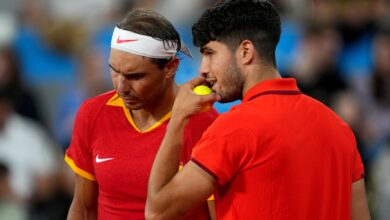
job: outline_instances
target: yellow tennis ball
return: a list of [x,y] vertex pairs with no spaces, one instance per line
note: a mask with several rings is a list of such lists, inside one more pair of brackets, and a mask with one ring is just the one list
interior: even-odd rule
[[204,85],[199,85],[195,87],[192,90],[195,94],[200,95],[207,95],[212,93],[213,91],[208,87]]
[[[195,87],[192,90],[195,94],[200,95],[207,95],[212,93],[213,91],[208,87],[204,85],[199,85]],[[213,103],[208,103],[206,104],[202,107],[201,112],[203,112],[207,111],[211,108],[212,104]]]

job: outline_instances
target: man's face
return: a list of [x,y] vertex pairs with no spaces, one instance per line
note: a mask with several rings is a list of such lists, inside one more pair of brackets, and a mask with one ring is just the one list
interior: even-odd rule
[[225,103],[234,101],[238,99],[242,99],[243,77],[238,67],[235,59],[235,55],[229,49],[225,44],[215,41],[211,41],[202,47],[201,51],[202,53],[202,60],[200,68],[200,74],[206,77],[207,82],[212,86],[212,90],[221,96],[220,102]]
[[160,98],[164,93],[168,85],[171,85],[162,70],[159,69],[157,65],[152,63],[149,59],[141,56],[131,54],[115,49],[111,49],[110,57],[109,61],[111,78],[115,89],[120,97],[121,97],[126,107],[131,110],[144,109],[142,108],[153,106],[156,102],[160,101]]

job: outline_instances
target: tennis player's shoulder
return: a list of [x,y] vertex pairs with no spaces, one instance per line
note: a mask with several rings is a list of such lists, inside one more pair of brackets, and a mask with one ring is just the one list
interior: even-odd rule
[[214,129],[218,130],[223,129],[221,130],[225,130],[229,127],[240,127],[242,123],[242,119],[245,114],[243,116],[243,112],[242,109],[240,105],[239,105],[232,107],[230,110],[224,113],[220,114],[213,124]]
[[87,99],[83,102],[81,106],[80,105],[79,113],[84,113],[88,114],[97,115],[107,104],[116,94],[117,93],[113,90],[88,99]]

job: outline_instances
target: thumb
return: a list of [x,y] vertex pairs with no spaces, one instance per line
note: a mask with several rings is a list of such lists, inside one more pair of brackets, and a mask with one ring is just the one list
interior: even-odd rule
[[183,86],[185,86],[189,89],[192,90],[194,87],[199,85],[205,82],[206,81],[204,77],[197,77],[193,79],[184,84]]
[[221,99],[220,95],[214,93],[210,93],[212,94],[204,95],[200,96],[200,100],[202,103],[206,103],[207,102],[212,103],[220,101]]

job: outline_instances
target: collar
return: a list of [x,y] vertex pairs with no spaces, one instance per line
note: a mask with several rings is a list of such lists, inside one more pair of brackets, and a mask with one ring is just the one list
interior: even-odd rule
[[259,96],[269,94],[290,95],[294,95],[301,94],[301,92],[298,87],[295,79],[291,78],[278,78],[276,79],[266,80],[258,83],[247,91],[243,98],[243,103],[251,100],[258,97]]
[[105,104],[111,106],[122,107],[125,115],[127,119],[134,129],[140,133],[145,133],[150,131],[156,128],[160,125],[164,123],[166,121],[171,118],[172,113],[171,111],[169,112],[162,118],[154,124],[149,128],[145,130],[142,131],[142,130],[138,128],[133,119],[131,113],[129,109],[125,107],[123,100],[121,99],[117,93],[115,93],[115,95]]

